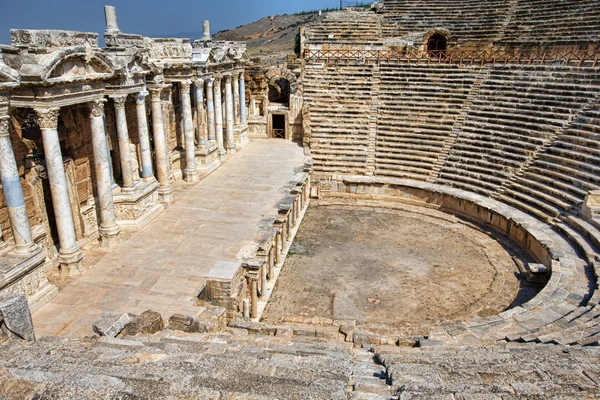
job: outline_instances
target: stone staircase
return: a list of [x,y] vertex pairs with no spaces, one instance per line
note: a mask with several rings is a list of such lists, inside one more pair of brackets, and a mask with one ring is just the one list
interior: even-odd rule
[[595,140],[600,122],[600,107],[595,100],[571,118],[563,130],[537,152],[528,163],[524,164],[520,171],[513,178],[506,182],[505,190],[500,191],[498,198],[507,203],[524,210],[548,222],[556,222],[561,215],[576,213],[581,206],[588,191],[600,188],[600,180],[596,176],[600,170],[596,166],[600,160],[600,150]]
[[450,135],[446,138],[441,151],[427,180],[433,182],[439,177],[439,173],[449,155],[451,150],[463,127],[469,112],[473,104],[473,100],[478,97],[481,88],[483,84],[489,77],[490,69],[486,68],[479,73],[470,88],[469,93],[457,118],[456,119]]
[[598,75],[592,70],[588,74],[572,68],[564,67],[545,67],[496,65],[491,68],[490,76],[484,83],[468,114],[461,131],[450,152],[436,182],[469,190],[486,195],[494,193],[512,177],[556,135],[568,122],[572,115],[583,109],[594,96],[598,88]]
[[306,73],[304,94],[306,103],[309,108],[311,131],[310,147],[314,165],[313,170],[315,174],[348,173],[364,173],[367,163],[369,143],[369,116],[371,115],[373,82],[373,66],[363,65],[328,66],[323,64],[311,64],[306,66]]
[[377,123],[377,141],[376,145],[377,175],[423,180],[427,179],[435,168],[435,164],[442,154],[446,141],[452,136],[452,129],[467,99],[471,87],[480,70],[461,68],[455,65],[403,65],[383,64],[381,68],[381,87],[379,99],[379,117]]

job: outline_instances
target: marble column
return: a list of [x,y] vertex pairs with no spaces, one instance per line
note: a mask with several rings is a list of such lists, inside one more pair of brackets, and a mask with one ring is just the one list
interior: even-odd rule
[[[14,251],[19,254],[28,254],[33,253],[38,249],[33,240],[26,208],[22,187],[17,165],[10,138],[9,131],[10,116],[0,118],[0,175],[3,187],[3,191],[8,209],[9,218],[12,226],[15,245]],[[1,227],[0,229],[0,239],[2,236]]]
[[232,89],[232,76],[226,76],[225,81],[225,93],[226,101],[225,99],[226,109],[226,143],[225,145],[227,153],[235,153],[234,128],[234,109]]
[[187,182],[194,183],[199,181],[198,170],[196,164],[196,153],[195,138],[193,126],[193,118],[192,113],[190,92],[191,86],[191,81],[185,81],[180,83],[181,97],[182,102],[181,106],[183,122],[185,154],[186,166],[184,172],[184,177]]
[[208,139],[211,143],[216,141],[215,130],[215,114],[213,88],[213,83],[214,79],[212,78],[206,82],[207,88],[207,119],[208,135]]
[[169,159],[167,149],[165,127],[161,96],[162,88],[150,88],[151,98],[151,105],[154,145],[155,149],[156,167],[157,178],[159,183],[159,200],[163,203],[172,203],[172,189],[169,180]]
[[120,228],[116,221],[112,189],[112,178],[110,168],[110,160],[106,144],[106,132],[104,122],[104,99],[92,102],[90,108],[90,120],[94,161],[99,212],[99,230],[101,247],[112,247],[120,243]]
[[244,73],[245,72],[243,72],[241,73],[240,74],[239,80],[240,100],[240,116],[241,124],[247,124],[246,105],[245,80]]
[[235,125],[239,125],[241,120],[240,119],[240,92],[239,79],[237,78],[237,74],[234,74],[232,78],[234,106],[234,113],[233,111],[234,121]]
[[214,94],[215,118],[215,124],[216,138],[218,146],[218,155],[223,159],[226,153],[224,146],[223,133],[223,112],[221,90],[221,77],[215,77],[213,90]]
[[112,96],[114,102],[116,122],[119,147],[119,153],[123,184],[122,191],[125,192],[131,192],[134,190],[133,185],[134,184],[132,162],[130,146],[131,142],[130,141],[127,124],[127,120],[125,107],[127,95]]
[[137,94],[136,101],[136,106],[138,131],[141,153],[141,177],[146,181],[153,181],[154,179],[152,163],[152,156],[150,146],[149,134],[146,109],[146,97],[149,93],[145,90]]
[[62,272],[72,276],[82,272],[82,263],[83,255],[77,243],[72,211],[68,194],[68,188],[57,128],[60,108],[51,108],[49,109],[36,109],[37,122],[41,130],[46,163],[46,168],[49,181],[52,201],[55,215],[60,247],[58,259]]
[[196,103],[197,124],[199,143],[199,145],[204,146],[208,145],[207,127],[206,114],[204,106],[204,81],[202,78],[198,78],[195,83]]

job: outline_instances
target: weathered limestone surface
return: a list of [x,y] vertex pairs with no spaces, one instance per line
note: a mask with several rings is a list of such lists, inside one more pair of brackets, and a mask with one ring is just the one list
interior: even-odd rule
[[5,336],[22,340],[35,341],[35,333],[27,300],[23,295],[14,293],[0,292],[0,316],[2,320],[0,322],[0,328],[4,333]]
[[165,321],[174,313],[196,315],[202,310],[192,304],[207,274],[218,260],[235,261],[241,248],[253,240],[258,225],[265,216],[276,211],[275,206],[281,197],[280,191],[294,176],[296,167],[302,164],[304,157],[301,146],[285,141],[253,141],[244,151],[237,154],[196,186],[188,189],[183,196],[175,191],[176,202],[155,220],[108,253],[96,253],[97,262],[83,275],[64,289],[55,299],[33,315],[39,336],[54,335],[76,336],[90,335],[91,325],[103,312],[124,313],[140,313],[150,308],[162,314]]

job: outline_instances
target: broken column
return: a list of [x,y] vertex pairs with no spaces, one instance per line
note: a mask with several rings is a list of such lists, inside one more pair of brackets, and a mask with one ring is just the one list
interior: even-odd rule
[[14,338],[20,340],[35,341],[35,336],[33,324],[28,303],[24,295],[15,293],[0,292],[0,327],[4,334],[10,338]]
[[106,25],[105,34],[117,34],[121,33],[117,23],[117,19],[116,10],[114,6],[104,6],[105,17]]
[[207,20],[204,20],[203,23],[203,35],[202,40],[205,41],[211,41],[210,24],[211,23]]

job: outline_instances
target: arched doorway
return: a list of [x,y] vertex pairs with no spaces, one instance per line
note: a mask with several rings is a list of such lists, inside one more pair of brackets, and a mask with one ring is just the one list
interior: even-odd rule
[[427,51],[430,56],[441,57],[445,57],[447,49],[447,37],[440,33],[434,33],[429,39],[427,43]]

